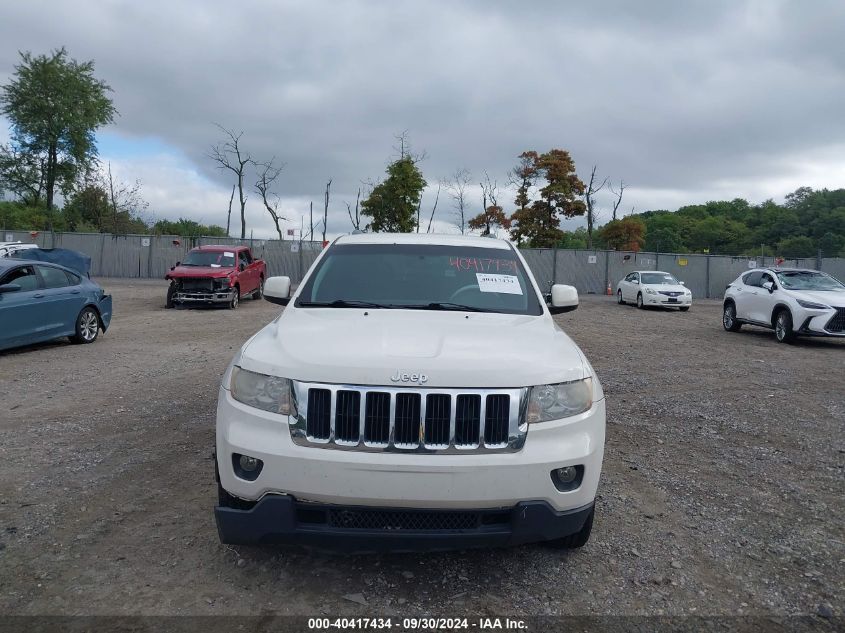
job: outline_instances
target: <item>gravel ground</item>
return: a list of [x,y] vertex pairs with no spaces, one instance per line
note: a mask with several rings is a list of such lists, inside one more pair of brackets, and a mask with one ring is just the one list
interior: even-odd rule
[[577,311],[556,318],[593,362],[607,394],[609,415],[605,464],[592,540],[578,552],[559,552],[540,545],[500,550],[424,555],[341,557],[280,548],[226,547],[218,542],[211,509],[216,499],[212,459],[216,389],[221,371],[244,340],[276,314],[275,305],[246,300],[238,310],[163,310],[164,281],[102,280],[116,298],[113,326],[95,345],[76,346],[60,342],[0,354],[0,614],[238,614],[363,615],[554,614],[842,615],[845,596],[845,398],[843,392],[845,341],[803,340],[791,347],[777,344],[771,332],[747,328],[735,335],[722,331],[718,301],[698,301],[688,314],[617,306],[611,298],[587,296]]

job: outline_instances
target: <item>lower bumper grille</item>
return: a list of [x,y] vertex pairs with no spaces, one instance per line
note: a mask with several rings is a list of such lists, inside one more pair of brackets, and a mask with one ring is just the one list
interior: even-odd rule
[[444,531],[476,529],[480,522],[480,514],[476,512],[408,511],[355,510],[350,509],[329,510],[328,521],[329,526],[344,529],[375,530]]
[[836,333],[845,332],[845,308],[836,308],[836,313],[828,322],[826,326],[827,331]]
[[294,382],[294,392],[297,403],[297,416],[291,419],[291,436],[296,444],[348,450],[408,452],[515,451],[522,447],[527,429],[524,423],[528,389],[460,390],[427,388],[403,389]]

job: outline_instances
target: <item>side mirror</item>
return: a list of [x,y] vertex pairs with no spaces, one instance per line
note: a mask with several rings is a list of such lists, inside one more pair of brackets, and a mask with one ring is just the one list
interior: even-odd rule
[[630,283],[638,284],[640,283],[639,280],[635,279]]
[[291,281],[289,277],[285,276],[276,276],[267,278],[264,287],[264,298],[268,301],[275,304],[286,306],[290,299],[290,293]]
[[175,269],[175,267],[179,267],[177,266],[181,265],[181,261],[177,261],[174,266],[171,267],[171,270]]
[[22,287],[18,284],[13,284],[9,283],[11,284],[6,284],[0,285],[0,293],[3,293],[20,291]]
[[578,295],[576,287],[562,284],[554,284],[551,289],[551,293],[549,305],[549,310],[551,314],[558,314],[572,311],[576,309],[579,303]]
[[762,287],[767,290],[768,290],[769,294],[774,292],[774,286],[773,282],[769,281],[762,283]]
[[683,281],[679,281],[679,283],[680,285],[685,286],[685,282]]
[[244,263],[242,261],[239,265],[239,271],[244,271],[246,267]]

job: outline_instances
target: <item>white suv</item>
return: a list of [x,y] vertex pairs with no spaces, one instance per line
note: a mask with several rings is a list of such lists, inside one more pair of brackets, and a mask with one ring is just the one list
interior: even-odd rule
[[742,275],[726,287],[723,308],[723,326],[726,330],[734,332],[739,330],[743,324],[751,324],[774,329],[778,342],[790,342],[800,335],[845,337],[845,285],[829,275],[815,270],[768,268],[752,270]]
[[605,440],[605,400],[597,375],[578,347],[553,321],[552,314],[576,309],[579,299],[573,286],[553,285],[547,305],[522,256],[509,242],[488,238],[403,234],[360,234],[338,238],[321,253],[292,298],[288,277],[271,277],[265,283],[265,299],[287,306],[281,315],[246,342],[225,372],[219,392],[216,439],[219,499],[215,512],[220,539],[226,543],[290,543],[347,551],[411,551],[509,545],[546,540],[562,547],[581,547],[590,537]]

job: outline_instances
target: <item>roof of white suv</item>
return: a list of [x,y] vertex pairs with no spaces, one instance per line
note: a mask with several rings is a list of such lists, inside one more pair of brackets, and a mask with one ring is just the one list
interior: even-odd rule
[[445,234],[388,233],[362,233],[339,237],[334,244],[427,244],[449,246],[463,246],[507,250],[511,247],[506,241],[494,238]]

